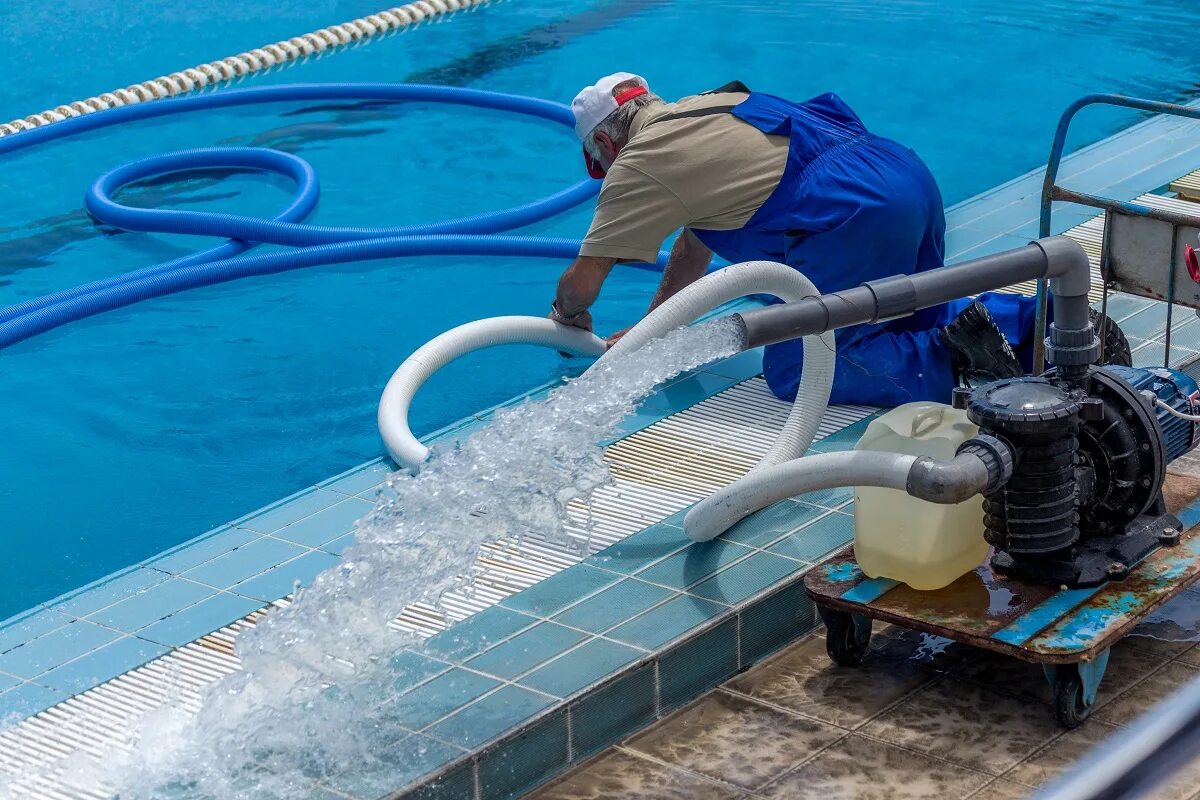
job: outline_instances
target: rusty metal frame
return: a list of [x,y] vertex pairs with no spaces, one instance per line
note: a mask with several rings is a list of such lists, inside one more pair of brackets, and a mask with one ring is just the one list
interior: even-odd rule
[[[1056,201],[1073,203],[1098,208],[1111,213],[1150,218],[1170,223],[1174,230],[1181,226],[1200,227],[1200,215],[1193,216],[1068,189],[1056,184],[1070,124],[1080,110],[1091,105],[1107,105],[1200,120],[1200,106],[1188,106],[1111,94],[1091,94],[1074,101],[1062,114],[1057,125],[1048,160],[1041,196],[1039,239],[1051,236],[1052,203]],[[1040,279],[1037,283],[1038,306],[1035,327],[1034,358],[1034,375],[1043,372],[1048,299],[1046,281]],[[1108,288],[1107,269],[1108,239],[1107,235],[1102,253],[1101,273],[1104,279],[1103,311],[1107,311]],[[1173,305],[1169,305],[1166,327],[1164,366],[1169,360]],[[1172,304],[1175,282],[1170,278],[1167,302]],[[1171,268],[1173,274],[1177,255],[1173,238]]]

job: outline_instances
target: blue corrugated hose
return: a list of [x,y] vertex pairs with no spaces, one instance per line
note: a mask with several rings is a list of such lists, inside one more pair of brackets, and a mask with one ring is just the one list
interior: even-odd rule
[[[317,202],[320,187],[313,167],[297,156],[265,148],[231,147],[188,150],[158,155],[124,164],[98,177],[84,200],[89,213],[105,223],[128,230],[217,236],[229,239],[220,246],[156,265],[60,291],[0,309],[0,349],[74,321],[156,297],[242,278],[322,265],[417,255],[519,256],[570,259],[578,255],[579,240],[495,235],[563,213],[596,195],[600,182],[587,179],[555,194],[521,206],[437,223],[384,228],[334,227],[302,224]],[[565,105],[541,99],[469,89],[423,85],[358,83],[354,84],[304,84],[232,90],[110,109],[0,138],[0,154],[108,126],[177,113],[259,103],[339,99],[432,102],[475,106],[537,116],[573,127],[573,115]],[[239,168],[274,172],[290,178],[297,188],[290,204],[270,219],[223,213],[134,208],[115,202],[111,196],[128,183],[169,173],[208,168]],[[243,252],[259,243],[294,246],[295,250],[256,255]],[[668,254],[661,252],[657,265],[633,265],[659,270]]]

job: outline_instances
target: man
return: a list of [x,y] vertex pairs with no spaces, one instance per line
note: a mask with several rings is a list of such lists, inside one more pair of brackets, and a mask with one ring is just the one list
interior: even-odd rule
[[[650,91],[642,77],[618,72],[581,91],[571,105],[589,174],[604,179],[594,218],[577,260],[562,274],[550,316],[561,323],[592,329],[588,311],[615,262],[654,261],[663,239],[681,227],[650,310],[705,274],[714,252],[728,261],[767,260],[782,262],[801,270],[824,293],[846,289],[870,280],[943,266],[945,221],[940,193],[930,172],[912,150],[868,132],[854,112],[836,95],[825,94],[799,104],[749,90],[739,82],[668,105]],[[931,309],[901,320],[840,330],[832,402],[895,405],[916,400],[947,401],[960,378],[999,378],[1024,374],[1008,341],[1029,340],[1035,314],[1034,298],[993,293]],[[767,347],[763,361],[764,376],[777,397],[793,400],[800,378],[803,345],[797,340]]]

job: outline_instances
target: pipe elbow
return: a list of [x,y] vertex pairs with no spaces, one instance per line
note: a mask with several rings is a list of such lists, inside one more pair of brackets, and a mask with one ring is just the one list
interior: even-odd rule
[[1091,286],[1091,265],[1086,252],[1081,245],[1068,237],[1060,235],[1041,239],[1032,243],[1043,251],[1046,262],[1046,276],[1051,282],[1051,291],[1056,296],[1087,296]]
[[989,485],[990,479],[988,467],[976,453],[960,453],[949,461],[939,461],[927,456],[918,457],[907,475],[906,492],[916,498],[939,504],[954,504],[962,502],[983,491]]

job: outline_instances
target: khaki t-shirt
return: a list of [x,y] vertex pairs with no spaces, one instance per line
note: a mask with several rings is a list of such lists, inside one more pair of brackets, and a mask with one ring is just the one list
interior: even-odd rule
[[742,92],[690,96],[672,104],[655,104],[642,109],[633,119],[630,138],[605,177],[590,230],[580,250],[581,255],[653,262],[665,238],[681,226],[726,231],[742,227],[775,189],[786,164],[789,146],[788,137],[767,135],[728,113],[649,123],[659,116],[713,106],[735,105],[747,97]]

